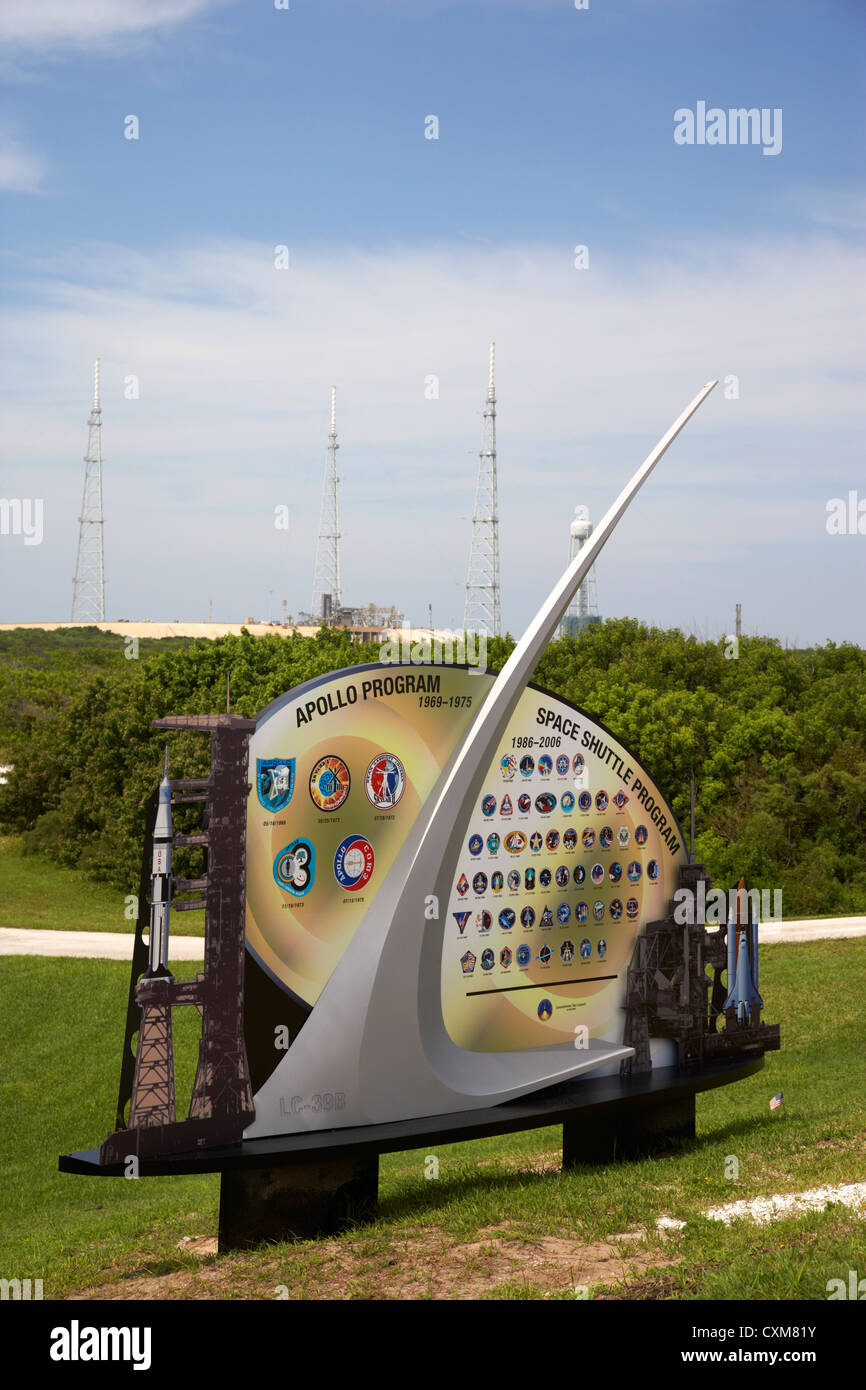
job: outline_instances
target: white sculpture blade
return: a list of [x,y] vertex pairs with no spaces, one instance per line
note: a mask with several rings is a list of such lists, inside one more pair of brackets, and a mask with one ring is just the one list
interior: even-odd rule
[[[419,817],[370,909],[363,928],[350,943],[298,1037],[256,1097],[256,1118],[245,1137],[361,1124],[448,1113],[502,1102],[632,1055],[633,1049],[597,1041],[581,1051],[568,1044],[502,1053],[467,1052],[453,1044],[442,1018],[440,973],[443,921],[426,919],[424,905],[435,894],[444,915],[467,821],[501,736],[528,681],[573,596],[630,503],[678,434],[718,382],[706,384],[651,452],[552,591],[510,657],[427,804],[433,809]],[[316,1106],[316,1097],[339,1095],[341,1108]]]

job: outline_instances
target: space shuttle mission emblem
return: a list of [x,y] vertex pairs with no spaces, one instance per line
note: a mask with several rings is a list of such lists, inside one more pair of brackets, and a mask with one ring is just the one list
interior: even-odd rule
[[295,777],[295,758],[256,758],[256,787],[259,802],[265,810],[275,813],[285,808],[291,801],[294,789]]

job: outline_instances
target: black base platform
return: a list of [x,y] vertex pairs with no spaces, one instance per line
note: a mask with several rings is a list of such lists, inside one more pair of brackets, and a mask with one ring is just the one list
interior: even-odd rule
[[[618,1076],[571,1081],[495,1107],[397,1122],[248,1140],[229,1147],[139,1160],[139,1177],[221,1172],[219,1250],[246,1248],[264,1240],[281,1240],[336,1233],[350,1224],[376,1218],[379,1155],[562,1124],[563,1130],[563,1168],[628,1159],[695,1138],[695,1094],[740,1080],[764,1068],[763,1052],[743,1059],[715,1061],[689,1071],[666,1068],[625,1079]],[[98,1148],[60,1155],[59,1171],[105,1177],[125,1175],[123,1164],[100,1165]]]

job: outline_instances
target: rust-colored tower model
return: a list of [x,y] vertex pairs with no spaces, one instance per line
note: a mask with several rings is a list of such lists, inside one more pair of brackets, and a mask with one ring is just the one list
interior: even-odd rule
[[[174,911],[205,909],[205,969],[192,980],[177,982],[167,969],[170,854],[157,865],[158,847],[165,839],[166,818],[155,817],[153,869],[149,881],[143,871],[116,1129],[101,1147],[102,1163],[120,1163],[133,1154],[144,1156],[237,1142],[255,1114],[243,1032],[243,999],[245,948],[245,832],[249,735],[256,723],[229,714],[167,717],[153,722],[157,729],[208,731],[211,735],[211,769],[209,778],[171,781],[171,805],[205,802],[208,814],[207,828],[199,833],[173,835],[173,846],[201,845],[207,848],[207,872],[203,879],[174,878],[174,887],[181,891],[204,890],[204,897],[170,904]],[[197,1072],[187,1119],[176,1120],[171,1008],[186,1005],[198,1007],[203,1020]],[[150,920],[150,946],[143,945],[143,921]],[[137,1054],[133,1060],[130,1043],[136,1030],[140,1031]],[[127,1101],[131,1104],[128,1127],[122,1118]]]

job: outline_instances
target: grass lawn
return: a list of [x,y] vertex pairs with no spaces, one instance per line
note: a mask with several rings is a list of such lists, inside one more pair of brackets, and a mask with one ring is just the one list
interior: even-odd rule
[[[576,1286],[586,1286],[590,1297],[636,1299],[825,1300],[827,1280],[866,1270],[866,1221],[841,1206],[760,1227],[744,1221],[726,1227],[701,1215],[707,1207],[741,1198],[866,1179],[866,1096],[862,1006],[866,991],[866,939],[763,947],[760,955],[767,1020],[782,1022],[782,1052],[768,1055],[763,1073],[697,1098],[698,1139],[678,1153],[560,1174],[558,1128],[384,1157],[381,1164],[379,1220],[334,1239],[276,1245],[218,1258],[211,1252],[217,1223],[218,1177],[100,1180],[57,1173],[60,1151],[97,1145],[111,1127],[128,976],[126,966],[116,962],[14,957],[0,959],[2,1142],[0,1276],[43,1279],[45,1298],[82,1294],[102,1298],[214,1298],[573,1299]],[[192,1010],[174,1011],[179,1098],[192,1085],[198,1020]],[[685,1231],[664,1237],[654,1227],[660,1214],[686,1220]],[[769,1099],[781,1089],[786,1099],[781,1111],[769,1112]]]
[[[90,879],[79,871],[65,868],[40,855],[23,856],[19,837],[0,837],[0,927],[43,928],[56,930],[134,932],[135,922],[126,916],[126,900],[122,893]],[[204,936],[204,917],[202,913],[177,913],[171,919],[172,935]]]

